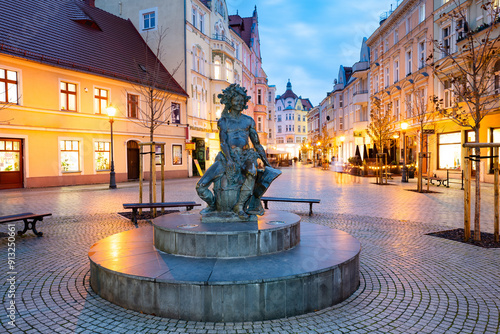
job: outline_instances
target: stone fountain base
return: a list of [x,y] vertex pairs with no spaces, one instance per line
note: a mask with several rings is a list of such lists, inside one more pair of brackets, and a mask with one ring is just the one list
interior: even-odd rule
[[267,211],[257,222],[237,223],[216,223],[202,224],[197,212],[170,214],[155,219],[153,227],[146,227],[115,234],[94,244],[89,251],[91,271],[91,287],[101,297],[125,308],[165,317],[196,321],[223,322],[236,322],[266,320],[293,316],[322,309],[338,303],[349,297],[359,287],[359,263],[360,243],[347,233],[316,224],[300,223],[300,217],[294,214],[276,211]]

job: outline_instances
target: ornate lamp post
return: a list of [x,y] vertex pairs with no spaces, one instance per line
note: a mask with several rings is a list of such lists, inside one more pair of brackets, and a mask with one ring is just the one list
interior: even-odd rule
[[403,135],[403,159],[402,178],[402,182],[408,182],[408,172],[406,164],[406,131],[408,127],[408,125],[406,122],[402,122],[404,123],[401,123],[401,127]]
[[109,117],[110,126],[111,142],[111,150],[110,155],[111,153],[110,160],[111,158],[110,171],[110,183],[109,188],[111,189],[115,189],[117,188],[116,184],[115,175],[114,165],[113,146],[113,127],[114,117],[116,113],[116,109],[112,106],[108,106],[106,109],[107,113]]

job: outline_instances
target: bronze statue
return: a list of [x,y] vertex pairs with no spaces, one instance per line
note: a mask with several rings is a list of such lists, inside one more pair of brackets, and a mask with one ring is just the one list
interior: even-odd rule
[[[282,172],[271,167],[266,157],[265,151],[260,143],[253,118],[241,113],[247,106],[250,96],[246,95],[247,90],[237,84],[232,84],[218,95],[225,107],[218,122],[220,144],[221,150],[216,157],[214,164],[209,168],[198,182],[196,188],[199,196],[209,205],[201,211],[203,221],[214,221],[218,219],[247,221],[256,219],[255,215],[263,215],[264,211],[260,199],[271,183]],[[258,158],[264,163],[264,169],[258,169]],[[213,183],[213,193],[208,187]],[[250,147],[249,139],[254,147]]]

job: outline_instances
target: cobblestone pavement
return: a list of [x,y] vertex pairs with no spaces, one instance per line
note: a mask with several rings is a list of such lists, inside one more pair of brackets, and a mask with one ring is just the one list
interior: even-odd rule
[[[342,303],[320,311],[300,316],[269,321],[242,323],[203,323],[161,318],[123,309],[102,299],[93,292],[89,285],[89,264],[87,253],[92,244],[109,235],[134,228],[133,224],[115,212],[123,211],[121,203],[137,201],[137,183],[119,184],[119,190],[110,190],[102,185],[39,189],[9,190],[0,192],[0,216],[23,211],[52,212],[54,216],[46,219],[38,227],[45,235],[39,239],[30,232],[25,236],[16,238],[16,327],[9,326],[6,314],[9,301],[7,277],[7,241],[4,237],[0,243],[2,273],[1,277],[3,307],[0,315],[1,331],[12,333],[293,333],[497,333],[500,329],[500,249],[484,249],[426,235],[426,233],[462,226],[463,193],[456,184],[450,188],[433,187],[437,194],[420,194],[406,190],[415,188],[415,183],[403,184],[394,179],[389,186],[373,185],[373,179],[358,178],[299,165],[299,167],[287,168],[271,187],[268,195],[316,197],[323,201],[314,207],[314,216],[307,216],[308,205],[295,203],[270,203],[270,208],[294,211],[301,216],[303,221],[326,225],[346,231],[359,239],[362,245],[360,286],[356,293]],[[194,192],[195,179],[167,181],[167,200],[199,200]],[[482,227],[484,231],[493,231],[492,187],[487,185],[483,188]],[[0,231],[7,232],[7,226],[2,224]],[[139,226],[148,225],[147,221],[140,221]]]

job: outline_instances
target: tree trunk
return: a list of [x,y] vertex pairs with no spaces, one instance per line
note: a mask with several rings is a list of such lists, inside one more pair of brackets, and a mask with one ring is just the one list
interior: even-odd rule
[[[476,174],[475,179],[476,183],[475,188],[475,205],[474,210],[475,208],[474,217],[474,241],[481,241],[480,228],[480,206],[481,198],[480,189],[481,191],[480,182],[480,148],[476,148],[475,151],[476,159],[479,160],[475,162],[476,170]],[[476,132],[476,142],[478,142],[478,135]]]
[[[151,150],[155,149],[155,147],[154,146],[150,146],[150,169],[149,188],[149,202],[153,204],[153,176],[155,163],[152,158],[152,155]],[[152,144],[154,136],[153,120],[151,125],[150,132],[150,141]]]

